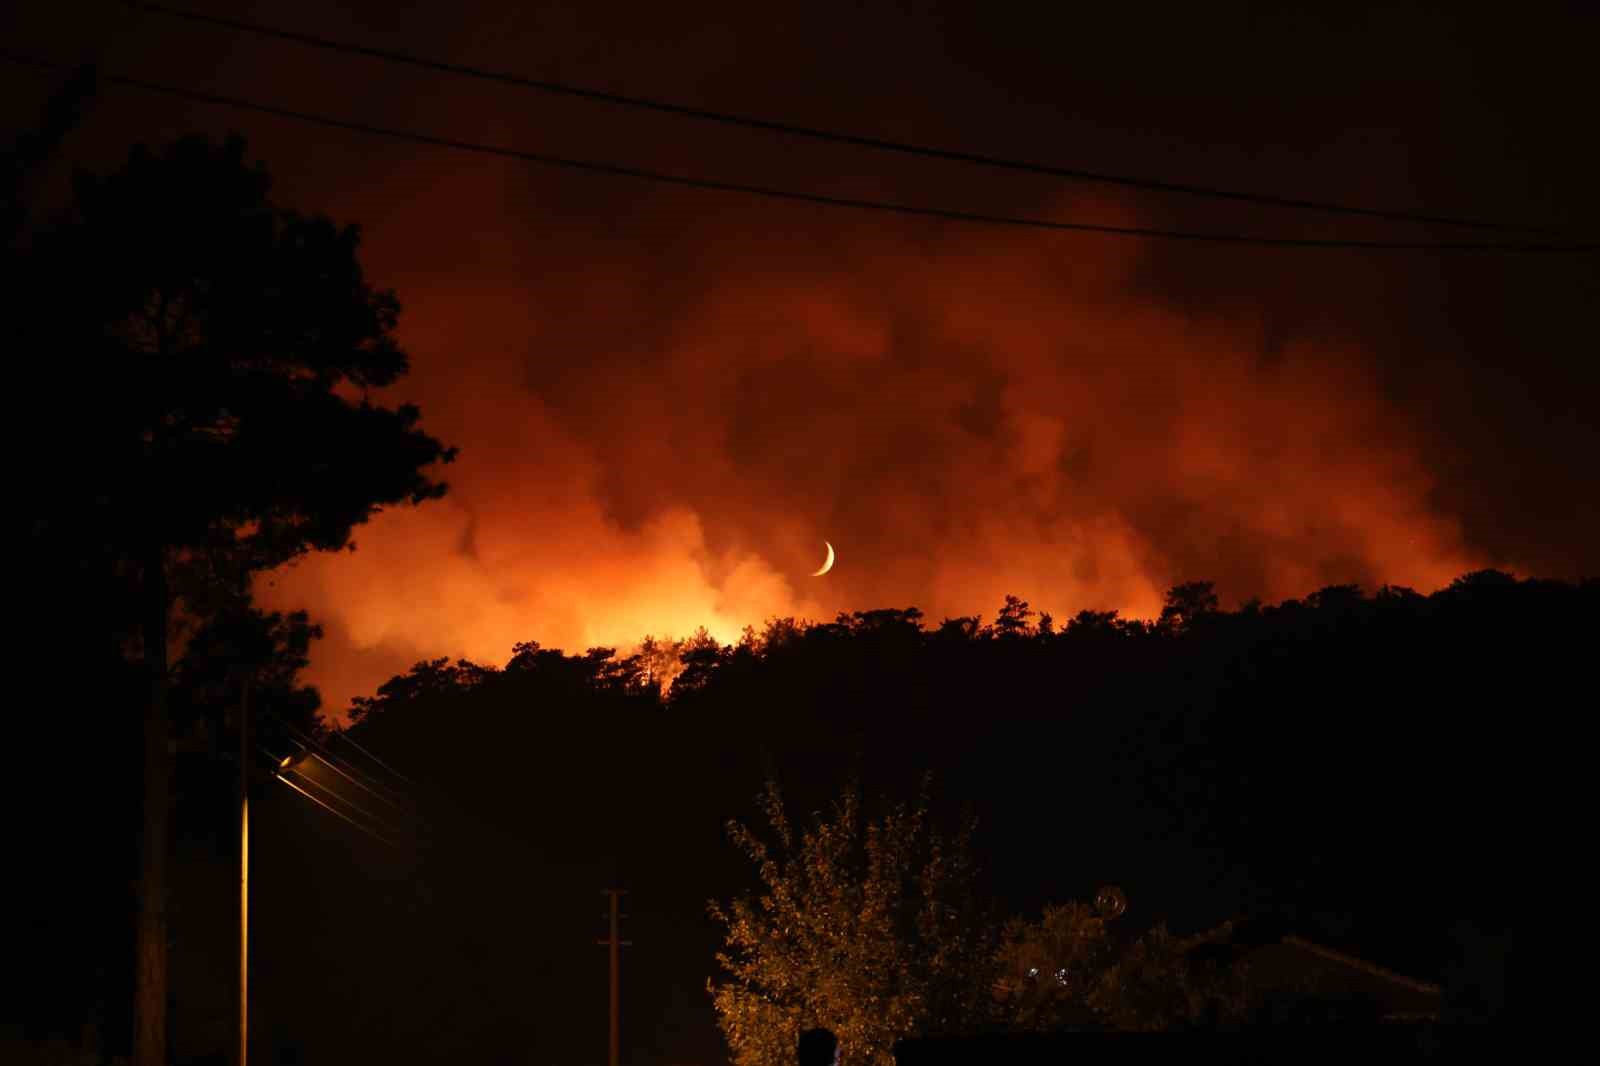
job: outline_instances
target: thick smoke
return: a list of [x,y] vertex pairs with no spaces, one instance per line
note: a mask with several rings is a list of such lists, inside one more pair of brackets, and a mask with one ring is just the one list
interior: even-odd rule
[[[707,629],[724,642],[776,615],[827,620],[836,611],[916,604],[931,617],[991,612],[1009,592],[1061,617],[1089,607],[1149,617],[1177,580],[1215,579],[1225,601],[1295,597],[1332,583],[1405,584],[1427,591],[1485,560],[1465,549],[1456,521],[1429,505],[1433,484],[1407,416],[1384,399],[1361,350],[1272,334],[1260,319],[1160,306],[1136,283],[1146,245],[1094,239],[1078,244],[951,226],[913,240],[897,225],[831,231],[825,245],[800,233],[736,241],[760,215],[734,211],[685,253],[651,259],[620,243],[590,242],[580,266],[524,281],[491,272],[479,280],[422,277],[403,284],[403,336],[417,363],[411,388],[434,431],[462,448],[447,501],[379,516],[360,532],[355,553],[309,558],[273,577],[271,602],[306,606],[329,627],[311,673],[335,710],[417,659],[452,654],[500,664],[522,639],[573,651]],[[1134,222],[1115,202],[1075,202],[1072,216]],[[840,552],[832,574],[811,579],[827,538]]]
[[[71,165],[109,171],[141,139],[238,129],[269,168],[280,204],[368,226],[363,258],[374,281],[398,290],[414,373],[388,399],[420,402],[429,428],[463,450],[447,501],[376,517],[353,554],[308,559],[261,584],[272,605],[310,608],[327,628],[311,670],[334,710],[420,658],[464,654],[498,664],[521,639],[573,650],[707,628],[724,641],[763,618],[915,604],[931,616],[993,611],[1008,592],[1062,616],[1088,606],[1150,615],[1171,582],[1212,578],[1226,601],[1299,595],[1333,582],[1436,584],[1480,564],[1568,578],[1593,574],[1600,519],[1591,310],[1600,299],[1595,257],[1260,251],[991,229],[666,187],[120,90],[102,92],[43,187],[64,203]],[[992,5],[763,3],[394,5],[360,0],[297,9],[247,2],[245,16],[321,36],[680,104],[1053,165],[1281,196],[1536,224],[1574,237],[1596,233],[1600,154],[1577,151],[1595,89],[1593,12],[1520,9],[1514,29],[1492,5],[1243,5],[1030,5],[1025,17],[995,17]],[[1106,187],[819,143],[543,94],[154,16],[131,8],[97,21],[61,4],[0,7],[0,34],[40,56],[92,56],[107,70],[359,123],[681,175],[983,212],[1299,237],[1463,240],[1483,231],[1388,224],[1152,192],[1096,201]],[[53,83],[25,78],[0,103],[11,129],[31,128]],[[812,580],[825,538],[840,550],[834,573]]]

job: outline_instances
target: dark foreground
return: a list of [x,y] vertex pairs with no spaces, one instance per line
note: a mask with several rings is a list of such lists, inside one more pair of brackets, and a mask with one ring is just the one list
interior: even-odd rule
[[1498,1027],[1456,1027],[1386,1024],[1345,1028],[1315,1027],[1274,1028],[1230,1033],[1110,1033],[1012,1034],[944,1039],[930,1038],[904,1041],[896,1047],[896,1066],[951,1066],[982,1063],[986,1066],[1036,1066],[1047,1063],[1108,1064],[1150,1063],[1219,1064],[1350,1064],[1407,1061],[1472,1062],[1508,1058],[1512,1049],[1508,1034]]

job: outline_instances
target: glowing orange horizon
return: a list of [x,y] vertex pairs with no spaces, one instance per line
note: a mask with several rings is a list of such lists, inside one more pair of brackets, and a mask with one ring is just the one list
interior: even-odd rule
[[[928,618],[991,613],[1012,593],[1063,619],[1085,608],[1153,618],[1168,587],[1184,580],[1214,580],[1225,603],[1298,597],[1332,583],[1403,584],[1427,591],[1492,560],[1468,550],[1455,518],[1431,504],[1435,482],[1408,421],[1385,400],[1361,352],[1333,340],[1270,338],[1263,320],[1175,311],[1140,296],[1134,280],[1142,254],[1136,245],[1096,245],[1094,255],[1062,258],[1051,244],[986,233],[911,255],[881,232],[863,228],[839,239],[851,253],[821,255],[804,243],[743,260],[736,251],[667,313],[652,301],[661,279],[640,267],[631,248],[591,249],[579,265],[532,288],[513,273],[469,280],[422,274],[390,277],[407,301],[401,336],[416,362],[399,398],[419,402],[429,430],[461,449],[446,500],[380,515],[357,532],[358,551],[303,559],[260,586],[270,606],[307,608],[327,629],[309,674],[333,712],[419,660],[448,655],[500,666],[522,640],[575,652],[706,631],[726,645],[772,618],[832,619],[836,612],[917,605]],[[816,543],[847,542],[851,562],[812,582]],[[1110,200],[1073,208],[1118,223],[1135,221]]]

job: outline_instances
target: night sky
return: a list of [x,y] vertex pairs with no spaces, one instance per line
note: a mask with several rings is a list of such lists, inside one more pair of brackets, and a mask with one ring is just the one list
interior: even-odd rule
[[[307,606],[328,630],[310,672],[333,711],[419,658],[450,653],[501,663],[517,639],[575,650],[706,628],[724,641],[771,616],[831,617],[838,609],[917,604],[930,616],[991,611],[1009,591],[1059,614],[1093,606],[1148,617],[1176,580],[1215,579],[1225,603],[1297,595],[1337,581],[1433,588],[1480,565],[1552,577],[1593,573],[1600,522],[1590,457],[1600,449],[1589,311],[1600,291],[1595,257],[1231,248],[901,218],[586,174],[332,130],[107,86],[63,153],[73,164],[109,169],[136,135],[153,143],[190,131],[241,131],[274,176],[277,201],[364,225],[368,277],[402,297],[401,336],[415,367],[392,398],[420,401],[428,430],[462,449],[445,503],[382,516],[358,533],[356,554],[310,558],[260,590],[273,606]],[[1576,151],[1593,94],[1594,13],[1545,13],[1342,4],[1312,15],[1275,4],[1065,7],[972,5],[343,5],[225,5],[227,13],[298,31],[616,93],[1008,158],[1273,195],[1596,232],[1597,154]],[[707,178],[991,213],[1283,236],[1415,240],[1483,239],[1483,232],[1336,217],[1113,188],[786,138],[435,74],[104,4],[24,5],[6,17],[6,38],[37,56],[382,126]],[[6,117],[25,123],[55,82],[41,72],[10,69]],[[832,574],[813,581],[826,537],[840,552]]]

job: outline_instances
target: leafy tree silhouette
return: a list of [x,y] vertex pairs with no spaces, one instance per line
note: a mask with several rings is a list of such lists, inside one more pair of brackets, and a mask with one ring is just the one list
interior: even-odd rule
[[762,893],[708,904],[725,937],[718,959],[726,973],[723,982],[707,981],[722,1028],[737,1066],[787,1066],[799,1031],[821,1024],[836,1032],[848,1061],[892,1066],[894,1042],[909,1035],[960,1030],[975,1023],[984,1009],[992,933],[974,896],[970,821],[948,840],[930,827],[927,779],[915,803],[894,805],[876,819],[863,812],[859,785],[849,784],[810,828],[796,828],[789,818],[777,783],[769,780],[761,798],[768,840],[737,821],[728,822],[729,835],[758,871]]
[[980,636],[980,616],[961,616],[943,619],[934,634],[935,639],[954,644],[970,641]]
[[1210,581],[1195,581],[1174,586],[1168,592],[1157,622],[1158,627],[1170,632],[1183,631],[1193,626],[1196,622],[1215,615],[1219,608],[1219,600]]
[[35,483],[42,527],[80,538],[88,529],[138,578],[142,604],[141,646],[148,679],[135,1061],[143,1066],[165,1061],[165,863],[170,782],[168,641],[175,610],[201,615],[217,610],[253,574],[310,551],[348,547],[352,530],[383,506],[436,499],[446,488],[426,471],[455,453],[419,429],[415,406],[382,407],[369,397],[407,372],[407,356],[391,336],[400,310],[394,295],[367,284],[357,258],[359,230],[274,206],[265,168],[247,163],[244,140],[190,136],[155,152],[138,145],[120,170],[103,177],[79,173],[70,211],[42,232],[28,250],[26,342],[37,354],[25,371],[25,394],[42,399],[72,392],[74,413],[69,426],[42,402],[33,405],[30,428],[48,453]]
[[1241,968],[1202,961],[1208,949],[1222,960],[1232,961],[1226,942],[1233,932],[1229,923],[1191,938],[1176,938],[1161,924],[1140,934],[1116,935],[1107,916],[1091,906],[1076,901],[1045,906],[1037,922],[1015,918],[1007,923],[997,954],[999,978],[994,989],[1001,1017],[1013,1029],[1047,1031],[1064,1028],[1154,1031],[1242,1024],[1254,1005]]
[[702,689],[730,657],[730,652],[722,647],[702,626],[685,642],[680,651],[678,658],[683,667],[671,683],[671,691],[675,696]]
[[1118,617],[1119,612],[1115,610],[1097,611],[1086,609],[1080,611],[1069,620],[1065,631],[1068,635],[1082,639],[1093,635],[1116,636],[1123,630],[1125,622]]
[[1029,620],[1034,614],[1028,602],[1013,595],[1006,595],[1004,604],[998,612],[993,628],[997,636],[1004,638],[1016,638],[1030,635],[1029,628]]
[[222,731],[220,709],[238,705],[241,679],[247,676],[251,681],[252,735],[268,751],[285,752],[297,749],[293,729],[311,737],[323,732],[318,691],[300,684],[297,675],[308,665],[311,642],[321,637],[321,628],[311,623],[306,612],[269,613],[247,605],[208,617],[192,635],[173,670],[172,705],[173,724],[180,735],[201,728],[215,736]]

